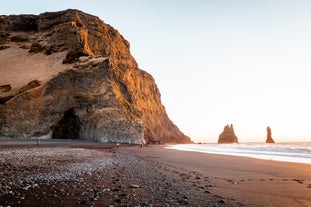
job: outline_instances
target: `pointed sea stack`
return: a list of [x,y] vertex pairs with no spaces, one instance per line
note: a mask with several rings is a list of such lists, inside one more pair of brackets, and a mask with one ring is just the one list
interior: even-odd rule
[[0,76],[0,137],[15,138],[65,138],[89,140],[96,140],[100,142],[141,143],[150,140],[158,140],[162,143],[191,143],[190,138],[184,135],[169,118],[161,101],[161,96],[154,79],[150,74],[138,68],[138,65],[130,53],[130,45],[117,30],[96,17],[77,10],[68,10],[57,12],[49,12],[38,15],[22,15],[0,16]]
[[233,125],[231,124],[230,126],[228,125],[225,126],[223,132],[219,135],[218,144],[223,144],[238,143],[238,139],[234,132]]
[[267,130],[267,136],[266,143],[275,143],[275,142],[272,137],[272,134],[271,129],[268,125]]

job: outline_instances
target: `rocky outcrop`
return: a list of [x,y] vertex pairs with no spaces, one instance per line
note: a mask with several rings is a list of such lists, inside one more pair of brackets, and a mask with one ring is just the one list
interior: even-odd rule
[[275,143],[275,142],[272,137],[272,134],[271,129],[268,125],[267,130],[267,136],[266,143]]
[[234,132],[233,125],[231,124],[230,126],[228,125],[225,126],[223,131],[219,136],[218,143],[221,144],[238,143],[238,139]]
[[160,93],[152,76],[139,68],[136,62],[130,53],[130,45],[117,30],[96,17],[77,10],[68,10],[59,12],[45,13],[37,15],[0,16],[0,49],[1,74],[6,74],[0,81],[0,137],[17,137],[66,138],[95,140],[103,142],[116,142],[141,143],[150,140],[158,140],[162,143],[191,143],[190,138],[184,135],[172,122],[167,115],[165,109],[161,103]]

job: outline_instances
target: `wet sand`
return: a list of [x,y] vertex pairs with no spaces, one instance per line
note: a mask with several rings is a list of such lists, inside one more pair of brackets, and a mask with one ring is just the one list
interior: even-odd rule
[[311,165],[269,161],[230,156],[226,156],[178,151],[164,148],[165,146],[152,146],[140,148],[139,146],[125,145],[103,144],[91,142],[74,142],[46,141],[37,146],[35,141],[0,141],[0,206],[311,206]]
[[[201,178],[195,181],[197,186],[203,186],[210,185],[209,191],[213,194],[225,198],[229,198],[246,206],[311,206],[311,164],[305,164],[264,160],[243,157],[208,154],[196,152],[189,152],[167,149],[161,146],[147,148],[137,153],[141,156],[148,157],[160,164],[163,163],[173,166],[179,173],[184,171],[192,171]],[[186,177],[185,182],[194,182]],[[208,181],[207,183],[204,178]]]

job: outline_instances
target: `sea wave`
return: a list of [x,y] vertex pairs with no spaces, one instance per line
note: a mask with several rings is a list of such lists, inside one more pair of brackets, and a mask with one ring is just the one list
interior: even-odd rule
[[298,142],[294,143],[280,143],[276,144],[254,143],[228,144],[188,144],[176,145],[168,146],[167,148],[186,151],[192,151],[206,153],[219,154],[226,155],[241,156],[261,159],[291,162],[304,163],[311,164],[311,142]]

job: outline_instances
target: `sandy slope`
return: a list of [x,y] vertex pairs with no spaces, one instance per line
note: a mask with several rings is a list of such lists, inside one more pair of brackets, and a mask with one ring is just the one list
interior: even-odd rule
[[67,52],[61,52],[55,53],[51,55],[46,55],[42,53],[38,53],[34,54],[33,53],[29,53],[27,49],[23,49],[16,45],[12,44],[11,48],[0,50],[0,64],[1,62],[0,71],[1,76],[0,81],[0,86],[3,85],[10,84],[13,90],[27,85],[30,81],[35,80],[44,81],[48,80],[55,75],[62,71],[66,70],[71,65],[65,64],[61,64]]

